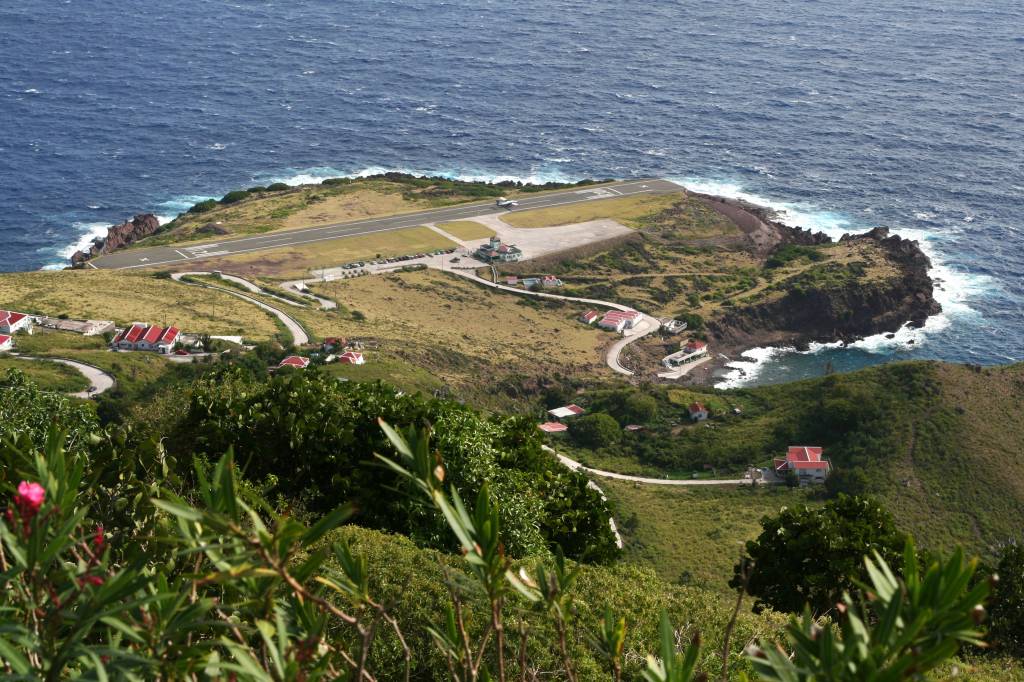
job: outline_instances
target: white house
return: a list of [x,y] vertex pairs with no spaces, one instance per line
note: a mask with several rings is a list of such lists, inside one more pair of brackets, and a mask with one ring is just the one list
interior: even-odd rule
[[606,313],[597,325],[603,329],[620,332],[633,327],[641,320],[642,314],[635,310],[625,311],[612,310]]
[[0,310],[0,333],[7,335],[12,335],[19,331],[24,331],[30,335],[32,332],[32,319],[28,314],[11,311]]
[[0,352],[4,352],[9,351],[13,349],[13,338],[9,335],[0,334]]
[[597,321],[600,316],[596,310],[589,310],[581,315],[579,319],[582,322],[586,324],[592,324]]
[[681,350],[662,359],[662,364],[667,367],[676,367],[680,365],[695,361],[708,355],[708,346],[706,342],[697,340],[692,340],[682,346]]
[[690,417],[692,421],[703,421],[707,419],[709,415],[709,412],[705,405],[699,402],[695,402],[689,405],[688,410]]
[[830,462],[822,458],[823,448],[819,446],[789,446],[785,458],[774,458],[773,467],[778,476],[783,477],[790,471],[794,471],[802,484],[813,483],[823,483],[830,471]]
[[137,322],[123,330],[113,338],[111,345],[117,349],[126,350],[152,351],[164,354],[170,353],[180,337],[180,330],[174,326],[164,327]]
[[480,246],[474,254],[476,258],[485,262],[513,262],[521,260],[523,256],[523,252],[516,246],[507,244],[503,244],[498,236],[492,236],[488,242]]
[[574,404],[569,405],[549,410],[548,413],[555,421],[559,421],[563,419],[579,415],[585,413],[584,409]]

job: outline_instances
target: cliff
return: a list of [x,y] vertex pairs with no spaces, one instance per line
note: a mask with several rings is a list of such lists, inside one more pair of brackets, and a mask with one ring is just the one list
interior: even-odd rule
[[106,237],[96,239],[88,249],[74,253],[70,259],[73,266],[80,266],[90,259],[100,255],[110,253],[118,249],[123,248],[145,237],[152,235],[160,229],[160,225],[156,216],[152,214],[140,214],[135,216],[129,221],[109,227]]
[[[815,266],[799,276],[774,284],[762,298],[743,306],[725,310],[722,315],[708,322],[708,332],[720,346],[731,349],[768,345],[790,345],[805,349],[810,342],[852,341],[879,333],[894,332],[907,323],[922,326],[928,317],[942,310],[933,297],[933,285],[929,275],[930,261],[916,242],[891,235],[887,228],[876,228],[864,234],[843,236],[839,244],[869,247],[868,251],[879,254],[878,263],[871,264],[860,261]],[[831,242],[826,236],[776,224],[780,231],[779,243],[818,245]],[[884,277],[872,271],[872,267],[885,270]]]

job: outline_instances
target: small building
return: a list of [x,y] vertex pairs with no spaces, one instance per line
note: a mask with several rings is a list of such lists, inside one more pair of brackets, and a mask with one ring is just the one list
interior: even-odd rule
[[548,411],[548,413],[554,420],[558,421],[582,414],[586,411],[577,405],[573,404],[556,408]]
[[7,335],[12,335],[19,331],[23,331],[28,334],[32,333],[33,320],[28,314],[4,310],[0,310],[0,333]]
[[708,343],[698,340],[691,340],[686,343],[681,345],[681,350],[662,359],[662,364],[666,367],[675,367],[698,360],[708,355]]
[[618,332],[633,328],[642,318],[642,314],[635,310],[625,311],[613,310],[606,313],[598,324],[602,329]]
[[688,410],[691,421],[703,421],[707,419],[709,415],[709,412],[707,408],[703,403],[698,402],[694,402],[689,405]]
[[321,348],[324,352],[330,352],[334,350],[342,349],[348,346],[348,340],[343,337],[326,337],[322,343]]
[[523,252],[516,246],[502,243],[499,237],[493,235],[486,243],[480,246],[474,254],[477,259],[487,263],[502,262],[515,262],[521,260],[523,256]]
[[535,277],[525,278],[521,280],[521,284],[528,290],[530,290],[540,285],[540,279]]
[[509,286],[518,286],[519,282],[518,276],[512,275],[506,277],[506,284]]
[[801,484],[818,483],[823,483],[830,472],[830,462],[822,458],[823,448],[819,446],[789,446],[785,458],[774,458],[773,463],[773,468],[777,476],[785,477],[789,471],[795,472]]
[[278,368],[292,367],[298,369],[303,369],[307,368],[310,362],[309,358],[293,355],[285,358],[278,364]]
[[563,282],[558,278],[552,275],[544,275],[541,280],[541,286],[546,288],[559,287],[563,286]]
[[578,319],[582,322],[589,325],[597,321],[600,315],[596,310],[589,310],[581,315]]
[[180,330],[173,326],[164,327],[136,322],[116,335],[110,343],[114,348],[122,350],[151,351],[167,354],[171,352],[181,336]]
[[546,422],[538,425],[538,427],[542,432],[549,434],[557,434],[564,433],[568,430],[568,426],[559,422]]
[[646,428],[642,425],[634,424],[629,424],[624,427],[624,430],[628,432],[639,432],[644,430]]
[[360,365],[365,364],[365,359],[362,353],[353,351],[348,351],[337,357],[338,362],[345,364]]
[[3,334],[0,334],[0,352],[5,352],[13,350],[14,344],[12,336]]
[[85,336],[93,336],[108,333],[114,333],[116,329],[114,322],[110,320],[83,320],[65,319],[42,316],[38,318],[36,323],[44,327],[54,329],[60,331],[66,331],[81,334]]

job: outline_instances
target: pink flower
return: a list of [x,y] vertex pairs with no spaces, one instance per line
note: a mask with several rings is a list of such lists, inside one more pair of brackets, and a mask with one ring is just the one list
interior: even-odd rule
[[46,491],[39,483],[23,481],[18,486],[17,491],[13,499],[14,503],[22,517],[26,520],[32,518],[40,509],[45,499]]

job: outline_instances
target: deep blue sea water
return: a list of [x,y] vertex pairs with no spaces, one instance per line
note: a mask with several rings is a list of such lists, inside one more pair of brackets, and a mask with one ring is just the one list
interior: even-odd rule
[[922,331],[804,354],[757,351],[756,381],[773,381],[819,373],[827,359],[843,370],[889,359],[921,357],[989,363],[1024,359],[1024,7],[1018,0],[814,2],[541,2],[332,0],[255,2],[180,0],[172,3],[25,0],[0,7],[0,271],[60,265],[74,244],[140,210],[171,216],[199,199],[270,180],[298,181],[390,169],[478,178],[567,179],[662,175],[704,190],[749,198],[785,211],[788,221],[836,234],[882,224],[922,241],[934,259],[944,311]]

